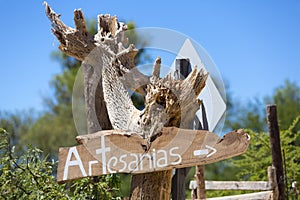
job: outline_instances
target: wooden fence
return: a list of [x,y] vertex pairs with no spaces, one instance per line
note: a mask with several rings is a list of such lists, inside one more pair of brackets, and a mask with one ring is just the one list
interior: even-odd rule
[[268,167],[268,181],[205,181],[205,189],[208,190],[239,190],[260,191],[258,192],[250,193],[246,194],[229,196],[213,198],[207,198],[210,200],[229,200],[241,199],[245,200],[250,199],[258,199],[256,200],[262,199],[277,200],[278,198],[278,185],[276,179],[276,171],[274,167]]
[[[280,140],[280,134],[277,117],[277,110],[276,105],[267,105],[266,110],[267,117],[268,127],[270,138],[270,143],[272,159],[272,167],[268,167],[268,181],[246,181],[248,182],[240,181],[205,181],[204,190],[204,194],[201,195],[205,197],[205,190],[239,190],[260,191],[258,192],[245,194],[225,197],[209,198],[211,200],[220,200],[249,199],[265,199],[280,200],[284,200],[284,182],[279,180],[284,180],[283,166],[282,159]],[[197,194],[200,190],[200,183],[198,180],[197,187]]]

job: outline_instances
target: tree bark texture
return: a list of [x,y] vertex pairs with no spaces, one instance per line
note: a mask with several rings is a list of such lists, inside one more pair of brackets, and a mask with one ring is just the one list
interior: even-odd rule
[[[136,69],[134,63],[134,58],[138,50],[132,45],[127,48],[123,47],[126,40],[123,33],[127,28],[125,24],[119,22],[115,16],[103,15],[98,15],[98,33],[94,35],[90,35],[87,30],[85,20],[81,10],[74,10],[74,16],[75,28],[71,28],[66,25],[59,19],[59,15],[54,12],[46,2],[46,13],[52,24],[52,32],[56,36],[60,43],[59,49],[64,53],[77,59],[83,62],[84,83],[85,91],[84,89],[87,117],[88,133],[92,133],[104,129],[111,129],[135,131],[141,133],[144,138],[148,139],[149,145],[155,138],[157,133],[164,127],[189,127],[201,102],[197,98],[201,91],[204,87],[208,74],[204,74],[203,70],[198,71],[195,67],[186,79],[182,80],[175,80],[171,74],[161,79],[159,77],[161,58],[157,59],[154,64],[153,74],[150,78],[145,76]],[[171,186],[171,170],[156,172],[145,174],[133,175],[132,179],[131,194],[131,199],[169,199]],[[145,109],[140,111],[135,108],[128,93],[128,88],[145,95]]]
[[134,175],[132,177],[132,182],[130,194],[130,199],[157,200],[168,200],[170,199],[171,185],[172,170],[168,170],[164,171],[161,171],[157,172],[149,173]]

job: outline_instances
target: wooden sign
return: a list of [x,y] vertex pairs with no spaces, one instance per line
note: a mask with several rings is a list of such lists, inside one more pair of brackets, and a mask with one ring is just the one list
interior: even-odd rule
[[63,182],[84,177],[116,173],[144,173],[169,169],[174,168],[180,168],[206,164],[215,162],[239,155],[246,151],[250,142],[250,137],[242,130],[231,132],[224,135],[221,139],[213,133],[201,130],[189,130],[172,127],[163,128],[163,131],[149,141],[134,133],[111,130],[107,131],[101,131],[93,134],[78,136],[77,140],[81,145],[59,149],[59,159],[57,177],[58,182]]

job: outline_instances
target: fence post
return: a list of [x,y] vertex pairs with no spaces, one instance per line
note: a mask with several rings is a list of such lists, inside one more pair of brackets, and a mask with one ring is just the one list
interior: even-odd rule
[[197,199],[206,199],[205,181],[204,172],[205,174],[205,169],[204,165],[197,165],[196,168],[196,172],[195,176],[196,174],[197,190]]
[[276,176],[276,168],[272,166],[269,166],[268,169],[268,181],[270,182],[273,192],[273,200],[277,200],[279,195],[278,192],[278,188]]
[[281,149],[280,140],[280,133],[277,118],[277,110],[276,105],[267,105],[267,110],[266,108],[268,127],[270,140],[272,159],[272,164],[276,169],[276,179],[278,186],[278,198],[279,200],[283,200],[284,198],[284,179],[283,166]]
[[[206,199],[205,179],[205,166],[203,165],[199,165],[197,166],[196,167],[196,172],[195,172],[197,187],[197,198],[200,199]],[[196,123],[197,121],[198,126],[196,126],[196,129],[201,130],[207,130],[209,129],[208,124],[205,107],[203,103],[202,102],[201,107],[203,124],[202,125],[197,116],[195,117]]]

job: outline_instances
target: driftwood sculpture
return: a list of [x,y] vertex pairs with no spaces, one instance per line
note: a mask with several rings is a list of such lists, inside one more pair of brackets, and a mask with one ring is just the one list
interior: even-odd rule
[[[82,61],[84,77],[85,92],[84,90],[87,116],[88,133],[94,133],[101,130],[108,130],[113,129],[138,133],[148,141],[148,146],[154,141],[158,133],[161,133],[162,128],[174,126],[184,128],[189,128],[197,110],[202,102],[197,98],[204,87],[208,74],[205,74],[203,70],[198,71],[195,67],[185,80],[174,80],[171,74],[164,78],[160,78],[160,72],[161,58],[157,58],[154,64],[152,76],[148,77],[139,72],[135,67],[134,62],[134,58],[138,51],[132,44],[125,48],[126,40],[124,36],[124,32],[127,28],[125,24],[119,22],[115,16],[103,15],[98,15],[98,33],[94,35],[90,35],[87,30],[85,20],[81,10],[74,10],[74,16],[75,28],[71,28],[66,25],[59,19],[59,15],[54,12],[46,2],[46,14],[52,24],[52,32],[56,36],[60,43],[59,49],[66,54]],[[131,199],[169,199],[171,187],[171,180],[172,170],[132,175]],[[145,102],[145,108],[141,111],[135,108],[128,93],[128,89],[138,92],[144,96]]]

